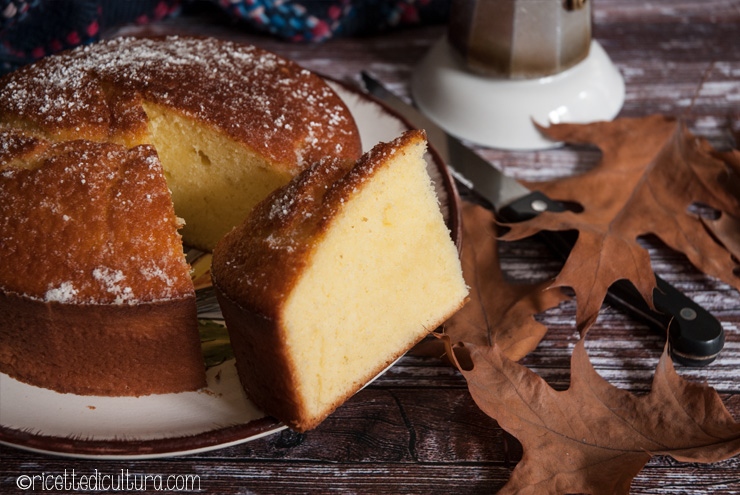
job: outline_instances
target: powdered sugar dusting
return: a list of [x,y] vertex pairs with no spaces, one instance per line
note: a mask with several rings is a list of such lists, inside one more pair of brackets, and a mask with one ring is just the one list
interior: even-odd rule
[[114,304],[121,304],[135,299],[133,290],[130,286],[125,284],[126,278],[122,271],[111,269],[107,267],[101,267],[93,270],[92,275],[95,280],[99,282],[105,291],[115,296]]
[[175,282],[170,274],[160,266],[159,266],[153,261],[151,260],[147,263],[142,260],[142,265],[140,268],[140,273],[148,280],[157,280],[162,281],[167,288],[171,289],[175,284]]
[[[175,215],[161,167],[152,148],[145,145],[130,149],[112,144],[76,141],[49,145],[44,152],[46,158],[33,167],[23,168],[10,167],[0,175],[0,237],[3,248],[0,252],[0,266],[13,266],[0,277],[0,288],[37,300],[70,304],[134,304],[181,297],[192,293],[192,285],[182,251],[181,239],[175,231],[180,222]],[[4,141],[0,132],[0,149]]]
[[357,139],[353,119],[337,95],[314,74],[281,57],[253,46],[212,39],[171,36],[153,39],[118,38],[83,47],[23,69],[0,89],[0,114],[13,115],[33,122],[53,133],[63,129],[106,136],[112,132],[126,132],[141,124],[116,114],[123,107],[115,100],[128,93],[129,100],[139,93],[148,101],[175,107],[181,112],[219,127],[239,140],[250,142],[278,160],[292,163],[300,169],[319,158],[334,152],[334,143]]
[[44,297],[44,301],[49,302],[53,302],[68,303],[76,301],[77,291],[71,282],[67,281],[62,283],[56,287],[49,288]]

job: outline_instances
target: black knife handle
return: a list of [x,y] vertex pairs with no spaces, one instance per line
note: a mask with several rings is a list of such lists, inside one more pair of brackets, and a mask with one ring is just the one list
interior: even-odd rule
[[[724,344],[724,332],[720,322],[704,309],[656,274],[656,288],[652,296],[655,310],[651,309],[630,281],[624,280],[617,281],[610,287],[606,299],[611,304],[635,315],[662,331],[668,330],[669,349],[674,360],[688,366],[703,366],[712,362],[720,352]],[[533,192],[501,208],[497,213],[500,219],[508,223],[515,223],[530,219],[545,211],[560,212],[567,210],[563,204],[552,200],[538,190]],[[577,233],[571,232],[543,231],[539,234],[552,250],[563,259],[567,258],[577,238]]]

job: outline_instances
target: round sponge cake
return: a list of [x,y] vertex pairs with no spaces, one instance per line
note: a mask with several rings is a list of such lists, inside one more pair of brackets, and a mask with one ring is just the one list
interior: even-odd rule
[[194,290],[181,243],[208,251],[262,199],[304,169],[327,156],[349,164],[360,155],[361,145],[355,122],[343,102],[320,77],[276,55],[251,46],[212,39],[171,37],[163,38],[119,38],[50,57],[0,79],[0,281],[0,371],[27,382],[63,392],[105,395],[140,395],[198,389],[206,383],[197,326]]

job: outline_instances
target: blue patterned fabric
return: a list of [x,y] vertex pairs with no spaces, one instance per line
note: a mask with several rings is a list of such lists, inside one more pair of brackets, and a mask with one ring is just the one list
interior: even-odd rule
[[450,0],[308,0],[302,1],[280,0],[220,0],[221,7],[235,17],[247,21],[257,28],[293,41],[322,41],[335,36],[365,35],[407,25],[438,23],[446,21]]
[[7,72],[52,53],[99,40],[101,31],[106,28],[129,23],[147,23],[163,19],[177,14],[180,6],[179,0],[35,0],[31,1],[11,0],[0,0],[0,72]]
[[[103,29],[132,23],[146,24],[186,13],[192,2],[185,0],[0,0],[0,73],[8,72],[51,53],[97,41]],[[221,10],[248,28],[295,42],[321,42],[336,36],[352,36],[367,35],[405,26],[446,22],[450,0],[202,0],[199,5],[208,5]]]

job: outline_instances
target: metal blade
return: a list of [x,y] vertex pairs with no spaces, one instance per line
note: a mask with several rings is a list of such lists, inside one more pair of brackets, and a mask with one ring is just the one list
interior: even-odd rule
[[507,176],[500,171],[458,139],[449,135],[436,124],[413,106],[391,92],[369,74],[363,71],[361,77],[367,91],[408,121],[412,126],[426,131],[428,142],[438,153],[455,177],[466,186],[473,190],[491,203],[497,211],[502,207],[530,193],[530,191],[513,178]]

